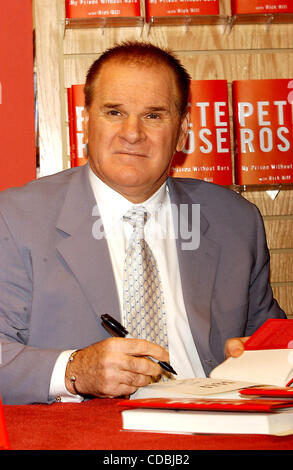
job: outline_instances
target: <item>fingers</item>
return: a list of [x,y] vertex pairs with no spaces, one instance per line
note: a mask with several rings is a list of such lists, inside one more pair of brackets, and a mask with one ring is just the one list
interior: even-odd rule
[[244,349],[244,344],[248,339],[250,337],[242,337],[240,338],[231,338],[226,341],[225,348],[225,356],[226,358],[231,357],[238,357],[243,353]]
[[[139,388],[147,385],[152,382],[153,376],[158,376],[161,371],[157,364],[154,364],[155,368],[153,368],[153,363],[149,364],[149,360],[142,358],[127,357],[122,359],[121,363],[117,363],[115,367],[113,361],[111,360],[112,367],[106,366],[99,370],[99,372],[95,378],[96,380],[93,385],[98,390],[92,394],[97,396],[112,397],[132,394]],[[152,373],[153,369],[156,371]],[[93,387],[92,390],[96,390]]]
[[77,378],[75,384],[78,391],[82,394],[91,395],[101,397],[110,397],[133,394],[139,387],[144,386],[150,383],[153,377],[158,377],[162,373],[160,366],[156,363],[150,360],[147,356],[152,356],[159,360],[168,360],[168,353],[161,347],[144,340],[117,338],[109,338],[78,351],[74,358],[74,362],[70,364],[66,370],[66,383],[70,388],[70,376],[73,375]]
[[128,355],[124,355],[121,364],[121,369],[125,371],[132,372],[143,375],[144,376],[155,377],[160,375],[162,371],[160,365],[152,361],[146,357],[140,357]]
[[105,342],[105,344],[109,350],[114,351],[120,351],[130,355],[139,356],[149,356],[153,357],[158,360],[163,361],[168,361],[169,357],[168,352],[160,346],[156,344],[143,339],[125,338],[108,338]]
[[121,386],[126,386],[129,391],[131,388],[131,392],[128,393],[132,393],[135,391],[140,387],[146,386],[152,382],[152,380],[151,376],[147,376],[142,374],[140,374],[135,373],[127,371],[122,374],[121,373],[122,381]]
[[115,397],[129,395],[133,394],[138,388],[148,385],[152,381],[151,377],[127,371],[122,371],[117,375],[110,377],[110,375],[106,376],[101,376],[99,382],[99,386],[96,393],[94,393],[95,396],[112,398]]

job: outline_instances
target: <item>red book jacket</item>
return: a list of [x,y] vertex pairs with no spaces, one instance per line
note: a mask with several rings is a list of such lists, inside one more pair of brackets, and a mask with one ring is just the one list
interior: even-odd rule
[[292,0],[235,0],[231,0],[231,9],[232,15],[243,14],[252,14],[257,13],[261,14],[280,13],[293,13],[293,4]]
[[[86,143],[84,139],[84,110],[85,112],[84,103],[84,95],[83,91],[84,85],[72,85],[68,92],[68,105],[69,127],[70,152],[71,158],[71,167],[76,166],[81,166],[87,162]],[[71,105],[70,102],[70,96],[71,98]]]
[[292,150],[293,146],[292,131],[292,94],[293,80],[285,79],[276,79],[274,80],[258,80],[234,81],[232,85],[235,146],[235,182],[240,185],[253,184],[287,184],[293,182],[293,163]]
[[147,22],[150,17],[159,17],[178,16],[185,15],[189,16],[196,15],[219,15],[219,0],[211,0],[208,2],[205,0],[174,1],[166,0],[145,0],[146,16]]
[[271,412],[279,410],[283,408],[288,408],[293,406],[293,401],[266,399],[268,400],[250,399],[245,400],[241,399],[237,399],[193,398],[159,398],[147,398],[118,401],[118,405],[126,409],[142,408],[155,409],[167,409],[201,411],[217,411],[252,412]]
[[88,18],[86,19],[101,17],[125,17],[140,16],[140,0],[93,0],[89,2],[84,1],[82,5],[80,2],[75,0],[66,0],[65,4],[66,10],[66,18],[75,19]]
[[191,91],[189,103],[190,116],[189,135],[185,147],[182,152],[175,154],[170,167],[170,175],[175,177],[196,178],[222,185],[232,185],[232,174],[231,150],[227,82],[224,80],[193,80],[191,84]]

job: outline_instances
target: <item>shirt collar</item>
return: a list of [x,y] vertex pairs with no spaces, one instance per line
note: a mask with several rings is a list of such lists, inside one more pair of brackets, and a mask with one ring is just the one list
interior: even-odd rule
[[134,204],[132,203],[119,193],[103,182],[92,170],[89,165],[89,178],[94,194],[105,228],[112,226],[121,221],[125,213],[132,207],[143,205],[148,211],[151,214],[158,210],[158,208],[163,208],[167,203],[167,196],[168,188],[165,181],[161,186],[150,198],[143,202],[138,204]]

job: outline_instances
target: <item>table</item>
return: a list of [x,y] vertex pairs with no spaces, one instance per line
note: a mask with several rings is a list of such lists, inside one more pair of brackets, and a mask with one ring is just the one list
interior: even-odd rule
[[49,405],[44,404],[24,405],[3,405],[5,419],[12,450],[142,450],[238,450],[293,450],[293,435],[282,437],[258,435],[219,435],[209,434],[185,435],[122,431],[121,408],[116,399],[94,399],[79,403],[56,403]]

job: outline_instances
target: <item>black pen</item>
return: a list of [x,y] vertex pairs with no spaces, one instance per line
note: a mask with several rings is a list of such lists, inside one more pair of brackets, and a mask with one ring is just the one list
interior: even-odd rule
[[[105,314],[101,316],[102,321],[102,325],[112,336],[116,336],[128,338],[133,338],[125,328],[115,319],[109,315]],[[161,368],[173,374],[178,375],[177,374],[168,362],[159,361],[151,356],[146,356],[151,360],[159,364]]]

